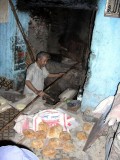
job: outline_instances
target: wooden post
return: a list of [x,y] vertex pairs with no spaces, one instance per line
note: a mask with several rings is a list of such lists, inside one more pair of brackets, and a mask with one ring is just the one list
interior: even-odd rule
[[13,14],[15,18],[17,24],[21,33],[26,44],[30,59],[31,59],[31,62],[34,62],[35,60],[34,54],[31,46],[28,40],[26,35],[25,34],[22,26],[19,19],[17,14],[16,11],[16,10],[13,4],[12,0],[9,0],[9,3],[13,12]]

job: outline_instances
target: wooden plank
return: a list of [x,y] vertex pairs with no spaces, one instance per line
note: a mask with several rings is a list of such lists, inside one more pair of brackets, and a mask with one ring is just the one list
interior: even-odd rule
[[4,23],[8,22],[8,0],[0,0],[0,23]]

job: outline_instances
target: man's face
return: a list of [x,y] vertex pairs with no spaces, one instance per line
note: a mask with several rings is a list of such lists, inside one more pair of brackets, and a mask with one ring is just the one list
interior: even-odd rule
[[38,64],[40,68],[44,67],[47,63],[48,59],[47,57],[41,57],[43,58],[38,58]]

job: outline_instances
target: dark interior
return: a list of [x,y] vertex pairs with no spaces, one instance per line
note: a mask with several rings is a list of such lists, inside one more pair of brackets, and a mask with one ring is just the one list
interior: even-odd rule
[[91,40],[92,36],[92,32],[94,25],[94,20],[97,7],[96,5],[96,1],[33,1],[35,0],[29,1],[20,1],[18,0],[17,5],[18,9],[22,11],[29,12],[31,18],[29,24],[28,37],[31,44],[33,48],[35,54],[42,50],[43,50],[49,53],[51,57],[47,65],[47,67],[50,73],[55,73],[64,72],[66,73],[61,79],[57,80],[53,78],[46,79],[45,84],[46,92],[50,94],[52,97],[57,98],[59,94],[68,88],[72,88],[78,90],[79,88],[83,88],[88,68],[88,62],[90,51]]

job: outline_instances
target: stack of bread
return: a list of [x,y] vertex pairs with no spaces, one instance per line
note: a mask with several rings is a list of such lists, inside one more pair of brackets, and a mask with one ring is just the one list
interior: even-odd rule
[[39,149],[43,150],[42,151],[43,156],[51,158],[54,158],[56,156],[57,152],[58,149],[62,149],[65,152],[72,152],[75,148],[75,146],[73,145],[70,133],[66,132],[68,131],[63,131],[63,127],[60,125],[59,124],[55,126],[51,127],[45,122],[40,122],[38,127],[38,131],[36,131],[36,132],[30,129],[24,130],[23,129],[23,133],[24,137],[31,139],[31,147],[38,150]]

